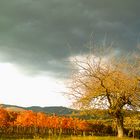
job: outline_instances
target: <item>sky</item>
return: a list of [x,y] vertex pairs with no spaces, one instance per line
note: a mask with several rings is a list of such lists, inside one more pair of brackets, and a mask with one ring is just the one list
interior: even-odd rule
[[138,0],[64,0],[0,0],[0,103],[13,104],[23,106],[64,106],[68,107],[72,104],[63,93],[67,90],[66,82],[69,78],[71,70],[71,64],[69,60],[70,58],[88,53],[88,45],[90,41],[100,44],[105,40],[108,42],[113,42],[113,47],[120,52],[132,52],[136,47],[140,45],[140,1]]

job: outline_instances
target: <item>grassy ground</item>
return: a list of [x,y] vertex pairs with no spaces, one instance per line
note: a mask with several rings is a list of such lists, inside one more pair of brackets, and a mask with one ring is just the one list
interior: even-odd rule
[[[132,140],[132,139],[128,138],[119,139],[117,137],[70,137],[70,138],[64,138],[64,139],[62,138],[62,139],[60,139],[60,140]],[[56,139],[56,140],[59,140],[59,139]],[[133,139],[133,140],[135,140]],[[51,140],[51,139],[50,139]],[[55,140],[55,139],[54,139]]]
[[[19,140],[137,140],[139,139],[128,138],[124,138],[110,137],[100,137],[89,136],[85,137],[63,137],[59,138],[61,137],[51,138],[53,137],[49,138],[41,139],[40,138],[30,139],[16,139]],[[12,139],[0,139],[1,140],[14,140]]]

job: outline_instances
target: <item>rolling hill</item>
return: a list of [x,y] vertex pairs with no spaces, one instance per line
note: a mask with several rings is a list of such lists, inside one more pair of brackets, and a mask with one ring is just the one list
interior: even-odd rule
[[73,113],[73,112],[77,113],[78,111],[73,109],[61,106],[57,106],[45,107],[36,106],[26,107],[17,106],[15,105],[1,104],[2,107],[8,109],[6,110],[18,111],[31,110],[35,112],[43,112],[49,114],[65,115],[69,115]]

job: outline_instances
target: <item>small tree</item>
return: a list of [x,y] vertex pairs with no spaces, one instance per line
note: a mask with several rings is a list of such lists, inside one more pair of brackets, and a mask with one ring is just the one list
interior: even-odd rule
[[[100,53],[91,54],[90,52],[90,55],[89,55],[79,58],[72,59],[72,63],[74,64],[74,70],[72,76],[72,80],[70,85],[70,89],[71,89],[69,93],[75,100],[74,104],[82,109],[96,109],[94,108],[106,109],[111,116],[116,119],[117,123],[116,122],[117,125],[118,137],[123,137],[124,135],[124,128],[123,124],[124,112],[125,109],[138,109],[138,108],[140,104],[140,85],[138,77],[138,73],[136,73],[136,66],[138,64],[133,62],[136,60],[129,61],[124,57],[119,59],[114,56],[110,57],[109,57],[107,53],[100,55]],[[132,63],[136,65],[131,65]],[[110,51],[107,51],[110,53],[111,49]],[[98,56],[95,55],[98,54]]]

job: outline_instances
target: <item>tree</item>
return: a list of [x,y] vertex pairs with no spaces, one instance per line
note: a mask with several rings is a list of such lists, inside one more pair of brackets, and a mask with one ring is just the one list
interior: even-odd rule
[[[72,74],[69,95],[73,98],[75,99],[74,104],[82,109],[106,109],[111,116],[116,119],[117,123],[116,122],[117,125],[118,137],[123,137],[124,135],[124,128],[123,124],[124,114],[125,109],[134,109],[138,110],[140,106],[140,91],[139,72],[135,70],[138,65],[137,61],[135,58],[131,59],[127,57],[123,57],[117,58],[106,53],[102,52],[102,54],[98,52],[94,54],[91,54],[91,53],[83,58],[81,57],[73,59],[72,58],[72,62],[74,66],[74,70]],[[113,55],[113,51],[109,50],[107,51]],[[98,54],[98,56],[95,55]]]

